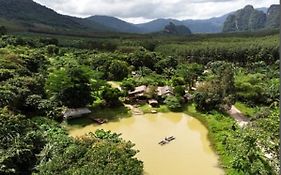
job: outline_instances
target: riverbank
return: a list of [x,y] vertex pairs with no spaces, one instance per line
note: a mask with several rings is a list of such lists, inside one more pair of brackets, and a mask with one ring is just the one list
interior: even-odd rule
[[223,168],[227,175],[228,174],[232,174],[239,175],[243,175],[237,171],[239,170],[231,168],[233,159],[235,157],[235,153],[231,153],[228,148],[226,143],[226,139],[230,137],[233,137],[234,135],[233,129],[235,129],[235,122],[231,117],[226,114],[224,114],[214,111],[211,113],[205,114],[198,111],[196,109],[194,104],[192,104],[187,106],[186,110],[184,112],[189,115],[199,120],[208,130],[208,137],[211,143],[212,147],[219,157],[220,166]]
[[93,112],[87,116],[79,118],[69,120],[63,123],[63,126],[67,128],[69,128],[69,126],[76,128],[80,128],[93,124],[94,122],[90,117],[100,118],[101,119],[105,119],[109,121],[116,121],[122,118],[127,118],[132,116],[132,111],[125,105],[126,106],[122,106],[113,108],[101,108],[93,110]]
[[[151,175],[158,174],[164,175],[177,174],[181,175],[186,174],[200,174],[221,175],[225,174],[219,165],[218,156],[213,150],[207,136],[208,132],[207,128],[202,125],[202,123],[195,118],[181,112],[169,112],[167,113],[148,114],[138,115],[133,115],[132,117],[122,118],[117,121],[111,121],[101,125],[93,124],[80,128],[69,128],[69,134],[74,137],[81,136],[87,133],[92,132],[98,129],[110,130],[115,133],[122,133],[122,138],[130,141],[135,144],[134,149],[141,151],[135,156],[144,162],[144,168],[145,174]],[[163,146],[158,144],[160,141],[169,136],[174,136],[176,140]]]
[[[233,132],[233,128],[235,125],[236,121],[227,114],[223,114],[216,111],[207,114],[197,111],[195,107],[195,104],[187,104],[187,105],[183,107],[182,111],[190,116],[195,118],[199,120],[208,130],[208,138],[210,141],[212,149],[214,150],[219,157],[219,161],[221,168],[223,168],[226,173],[226,174],[230,174],[234,172],[237,174],[238,172],[232,168],[231,167],[230,169],[233,158],[234,155],[230,155],[227,149],[225,142],[227,137],[231,137],[234,133]],[[152,107],[148,105],[144,105],[139,107],[145,113],[150,113],[150,111],[155,109],[160,112],[165,113],[171,112],[167,107],[166,105],[160,106],[160,108],[152,108]]]
[[158,107],[152,107],[148,104],[143,104],[145,105],[140,105],[139,107],[140,111],[141,109],[143,113],[146,114],[153,113],[153,111],[164,113],[171,112],[166,105],[161,105]]
[[[207,129],[207,134],[206,132],[207,137],[210,142],[211,148],[218,155],[219,163],[220,167],[227,173],[225,174],[230,174],[237,171],[231,168],[231,162],[235,155],[231,155],[227,149],[225,142],[227,137],[231,137],[233,133],[232,131],[234,124],[235,126],[235,121],[231,117],[226,114],[222,114],[217,112],[210,113],[208,114],[204,114],[196,110],[194,104],[190,104],[184,107],[183,113],[184,113],[200,121]],[[96,111],[93,115],[97,116],[101,116],[110,115],[112,119],[110,121],[116,124],[117,120],[113,120],[118,118],[118,121],[121,121],[131,115],[124,116],[120,115],[120,110],[124,115],[124,108],[127,108],[127,110],[132,111],[126,106],[121,109],[105,109],[100,111]],[[165,106],[160,106],[160,108],[153,108],[147,105],[144,105],[137,108],[144,113],[137,117],[143,117],[143,115],[150,115],[152,109],[157,109],[160,115],[164,114],[168,114],[172,112]],[[91,121],[87,121],[85,126],[78,122],[70,123],[72,129],[74,128],[78,129],[79,128],[89,127],[93,124]],[[155,115],[148,117],[153,121],[157,115]],[[105,127],[103,125],[95,127]],[[128,139],[133,140],[129,136]],[[126,113],[130,114],[131,112]],[[81,119],[77,121],[81,121]],[[178,113],[173,113],[176,114]]]

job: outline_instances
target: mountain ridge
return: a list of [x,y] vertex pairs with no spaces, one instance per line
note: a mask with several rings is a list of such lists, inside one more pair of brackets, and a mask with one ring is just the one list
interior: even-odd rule
[[83,19],[85,19],[99,23],[103,25],[124,33],[140,33],[141,31],[140,29],[133,24],[120,19],[115,17],[102,15],[95,15],[88,17]]
[[[154,32],[156,32],[162,29],[171,22],[175,23],[177,25],[184,25],[190,28],[191,32],[194,33],[218,33],[222,32],[224,22],[229,15],[235,13],[235,11],[216,17],[212,17],[207,19],[190,19],[180,20],[169,18],[168,19],[162,18],[156,19],[145,23],[135,24],[138,26],[143,29],[143,28],[147,28],[146,29],[145,33]],[[269,9],[265,7],[261,7],[263,8],[256,8],[257,10],[262,11],[266,11]]]
[[[223,24],[229,15],[236,12],[231,12],[221,16],[207,19],[202,19],[196,20],[192,19],[180,20],[168,18],[170,19],[161,18],[150,21],[146,23],[136,24],[130,23],[115,17],[100,15],[96,15],[85,18],[74,17],[60,14],[53,10],[43,5],[37,3],[32,0],[0,0],[0,24],[6,27],[13,32],[32,32],[55,33],[85,34],[99,32],[138,33],[138,34],[155,33],[160,32],[171,22],[178,26],[184,26],[190,29],[191,33],[220,33],[223,28]],[[273,22],[269,22],[268,26],[277,24],[274,23],[276,16],[272,15],[271,20]],[[268,8],[259,8],[260,11],[266,11]],[[276,8],[271,11],[276,11]]]
[[16,30],[17,26],[20,26],[20,29],[27,31],[38,30],[38,31],[59,32],[81,32],[85,31],[89,32],[93,31],[97,32],[106,31],[112,31],[112,29],[97,23],[90,22],[82,18],[74,17],[60,14],[53,10],[45,6],[39,4],[31,0],[0,0],[0,15],[1,21],[16,26],[12,29]]
[[271,5],[265,14],[265,9],[261,10],[254,9],[253,5],[248,5],[243,8],[238,10],[232,14],[229,15],[226,19],[224,23],[223,30],[223,32],[237,32],[254,31],[267,29],[271,29],[278,28],[280,24],[280,5]]

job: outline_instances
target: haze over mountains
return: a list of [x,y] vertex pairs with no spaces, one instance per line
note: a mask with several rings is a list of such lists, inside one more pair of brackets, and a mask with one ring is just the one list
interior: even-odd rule
[[[148,33],[161,32],[165,31],[166,27],[169,26],[178,30],[172,30],[178,32],[170,32],[173,34],[186,34],[195,33],[217,33],[222,32],[226,19],[230,26],[231,26],[236,19],[233,18],[239,12],[231,12],[220,17],[215,17],[203,20],[195,20],[157,19],[146,23],[138,24],[132,24],[114,17],[97,15],[86,18],[78,18],[59,14],[53,10],[39,4],[31,0],[0,0],[0,26],[5,26],[9,31],[18,32],[26,31],[33,32],[56,33],[73,33],[77,34],[101,32],[137,33]],[[269,9],[265,8],[256,9],[250,8],[245,9],[246,13],[254,11],[256,15],[252,15],[251,19],[255,19],[260,17],[260,15],[267,13],[267,20],[261,21],[257,29],[264,28],[261,26],[268,26],[268,28],[275,28],[279,26],[276,22],[279,18],[280,14],[278,10],[280,6],[277,5]],[[230,20],[230,15],[232,15],[233,21]],[[229,30],[232,31],[243,31],[241,30]],[[228,32],[230,31],[226,30],[224,31]]]

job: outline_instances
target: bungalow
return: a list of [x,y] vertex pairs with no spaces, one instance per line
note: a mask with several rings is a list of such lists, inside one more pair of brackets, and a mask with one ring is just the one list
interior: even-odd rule
[[86,114],[90,114],[92,112],[87,108],[78,108],[76,109],[67,109],[67,110],[63,112],[63,118],[66,119],[76,118],[81,117],[81,116]]
[[158,105],[159,105],[157,100],[153,99],[149,99],[151,100],[148,100],[149,105],[151,105],[153,107],[158,107]]
[[[146,96],[145,95],[145,93],[149,91],[149,87],[148,87],[144,85],[136,87],[134,91],[130,91],[128,92],[129,96],[130,97],[137,98]],[[169,86],[164,86],[162,87],[157,87],[156,92],[159,97],[163,97],[171,95],[173,95],[173,88]]]
[[157,90],[157,95],[161,97],[169,96],[175,94],[173,92],[173,88],[169,86],[165,86],[161,87],[158,87]]
[[148,86],[143,85],[141,86],[135,87],[135,90],[131,91],[128,92],[129,96],[132,97],[140,97],[144,96],[145,91],[146,93],[147,87]]

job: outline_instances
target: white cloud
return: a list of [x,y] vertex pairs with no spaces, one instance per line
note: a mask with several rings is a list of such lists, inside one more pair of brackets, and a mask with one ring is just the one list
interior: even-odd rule
[[73,16],[84,17],[95,15],[105,15],[118,17],[128,21],[137,23],[146,21],[157,18],[165,18],[188,19],[201,19],[208,18],[225,14],[229,12],[234,11],[243,7],[249,4],[253,5],[255,8],[262,7],[268,7],[272,4],[276,4],[280,2],[277,0],[33,0],[39,3],[53,9],[58,12],[64,14]]

